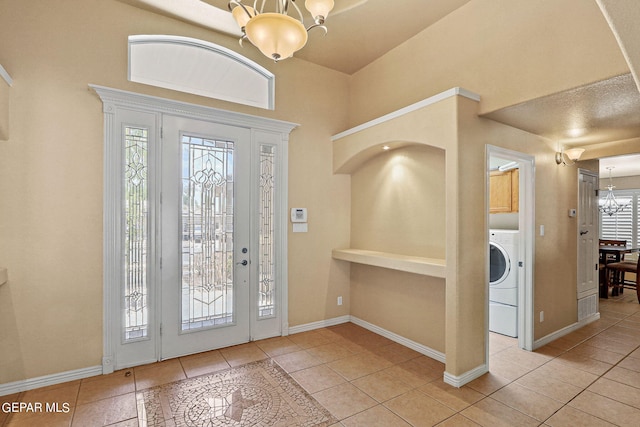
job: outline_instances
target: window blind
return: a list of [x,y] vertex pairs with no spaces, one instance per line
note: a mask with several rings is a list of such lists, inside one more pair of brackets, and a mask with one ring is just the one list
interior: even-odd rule
[[[632,202],[631,206],[611,216],[607,214],[600,212],[600,230],[601,238],[606,239],[627,240],[628,245],[637,246],[640,242],[640,231],[638,227],[638,218],[640,215],[640,204],[637,202],[640,197],[640,189],[636,190],[624,190],[614,191],[615,198],[622,197],[632,197]],[[600,195],[607,194],[603,190]]]

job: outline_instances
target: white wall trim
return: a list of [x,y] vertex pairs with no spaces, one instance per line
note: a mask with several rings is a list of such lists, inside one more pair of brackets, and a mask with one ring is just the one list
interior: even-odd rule
[[397,334],[358,318],[354,316],[351,316],[351,322],[391,340],[414,350],[426,356],[446,364],[446,358],[445,354],[422,344],[416,342]]
[[303,324],[291,327],[288,328],[288,334],[294,334],[313,330],[336,325],[350,322],[352,316],[346,315],[339,317]]
[[[520,259],[523,263],[518,275],[518,346],[528,351],[533,351],[534,331],[534,289],[535,279],[534,275],[535,257],[535,157],[528,154],[486,144],[486,182],[485,193],[486,229],[489,233],[489,193],[490,157],[495,156],[518,162],[520,173],[519,192],[520,196],[519,203]],[[486,291],[485,344],[487,362],[489,359],[489,264],[489,246],[487,243]]]
[[13,83],[13,80],[6,70],[4,68],[1,64],[0,67],[0,77],[2,77],[10,87]]
[[0,384],[0,396],[12,394],[20,392],[67,382],[86,378],[94,376],[101,375],[103,370],[101,365],[75,370],[37,377],[4,384]]
[[533,343],[533,350],[537,349],[551,342],[583,327],[590,323],[600,319],[600,313],[598,312],[580,321],[556,331],[541,338]]
[[447,372],[444,373],[444,382],[455,387],[459,388],[468,383],[472,381],[489,372],[488,366],[485,363],[459,376],[453,375]]
[[300,125],[295,123],[226,110],[168,99],[91,84],[89,84],[89,88],[96,92],[103,102],[105,109],[120,106],[137,109],[141,111],[159,112],[176,116],[189,117],[201,120],[222,123],[228,125],[254,128],[271,131],[288,133]]
[[339,139],[366,129],[391,120],[404,115],[454,96],[462,96],[476,101],[480,101],[480,95],[474,93],[463,88],[455,87],[395,111],[337,134],[332,136],[331,140],[335,141]]
[[294,334],[313,330],[345,323],[351,322],[368,330],[391,340],[414,350],[426,356],[446,364],[446,359],[445,354],[429,347],[411,340],[351,315],[342,316],[295,326],[289,328],[289,333]]

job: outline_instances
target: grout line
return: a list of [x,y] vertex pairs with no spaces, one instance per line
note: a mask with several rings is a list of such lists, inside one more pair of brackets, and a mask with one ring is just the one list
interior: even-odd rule
[[[542,423],[545,423],[558,412],[567,406],[575,399],[586,391],[589,387],[602,378],[609,372],[638,349],[640,346],[639,344],[635,349],[633,349],[603,373],[597,376],[597,378],[586,386],[578,393],[561,407],[543,421]],[[594,337],[595,337],[605,332],[638,312],[626,315],[625,317],[620,319],[594,335],[565,351],[563,354]],[[595,415],[587,413],[589,415],[607,422],[611,422],[610,421]],[[571,407],[574,409],[582,412],[584,411]],[[627,404],[617,401],[625,406]],[[600,393],[590,392],[596,394]],[[607,395],[602,397],[608,397]]]

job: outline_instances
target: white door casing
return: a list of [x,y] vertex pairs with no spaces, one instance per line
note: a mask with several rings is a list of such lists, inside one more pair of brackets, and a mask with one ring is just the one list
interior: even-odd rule
[[597,204],[598,174],[584,170],[579,170],[579,185],[578,192],[579,204],[577,213],[578,217],[578,251],[577,274],[577,298],[580,299],[598,293],[599,280],[598,267],[598,249],[599,229],[598,231],[599,218]]
[[[534,295],[535,227],[535,158],[527,154],[491,145],[486,145],[486,208],[486,223],[487,237],[489,230],[489,186],[490,160],[492,156],[514,161],[518,163],[519,173],[519,200],[518,221],[520,233],[518,248],[519,257],[518,264],[518,347],[530,351],[534,349],[534,320],[533,316],[534,304]],[[487,265],[486,295],[485,344],[487,366],[489,361],[489,266]],[[489,246],[487,242],[487,252],[489,251]],[[490,255],[487,253],[487,263]]]
[[[180,117],[245,129],[250,149],[249,197],[254,209],[260,205],[261,179],[260,164],[270,162],[273,175],[270,182],[276,189],[269,194],[273,218],[270,228],[273,233],[273,246],[265,247],[256,231],[261,227],[258,216],[248,221],[247,230],[255,230],[248,238],[250,247],[257,248],[256,253],[249,254],[255,262],[247,265],[247,275],[253,283],[247,298],[249,302],[250,340],[288,334],[287,301],[287,263],[286,248],[287,226],[287,144],[290,131],[298,125],[291,123],[268,119],[91,85],[103,102],[105,151],[104,162],[104,330],[103,373],[163,359],[160,337],[161,294],[158,287],[151,286],[145,298],[150,308],[145,315],[146,326],[134,330],[126,340],[123,333],[124,317],[122,284],[126,276],[139,271],[130,261],[125,261],[124,242],[136,248],[136,235],[126,221],[135,203],[123,201],[123,196],[136,193],[123,185],[125,129],[134,129],[134,137],[144,140],[148,147],[133,154],[138,159],[140,153],[145,153],[146,173],[150,181],[145,191],[145,208],[134,213],[145,216],[148,228],[148,250],[133,252],[136,263],[145,263],[145,274],[138,274],[138,279],[129,281],[135,284],[137,280],[158,282],[161,275],[161,247],[159,228],[161,190],[159,173],[162,163],[158,142],[164,117]],[[263,282],[267,272],[276,286],[277,292],[272,292],[268,301],[257,281]],[[166,352],[172,357],[180,354]],[[258,302],[262,308],[259,314]]]

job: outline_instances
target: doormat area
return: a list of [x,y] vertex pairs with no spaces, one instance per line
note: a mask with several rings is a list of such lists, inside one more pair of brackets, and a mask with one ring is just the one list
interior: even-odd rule
[[338,421],[271,359],[252,363],[213,374],[185,380],[152,388],[138,393],[138,417],[140,424],[151,427],[162,426],[190,427],[243,426],[329,426]]

